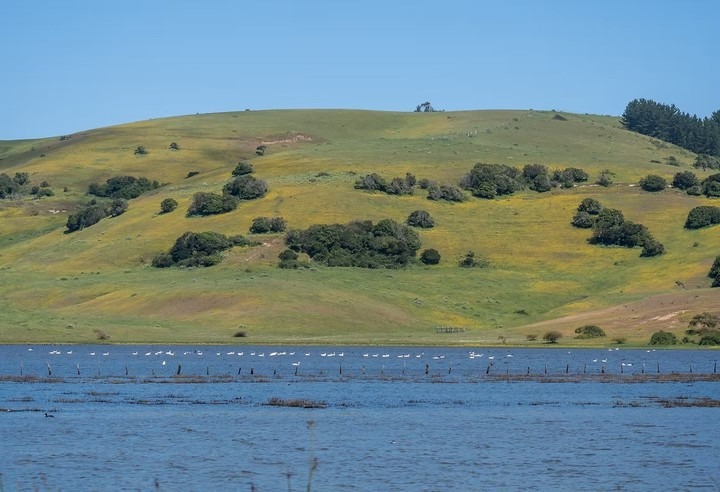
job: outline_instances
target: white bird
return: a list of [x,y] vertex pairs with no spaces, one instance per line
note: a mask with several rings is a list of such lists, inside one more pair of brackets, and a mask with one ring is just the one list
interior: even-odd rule
[[163,366],[166,365],[166,361],[163,360],[162,363]]
[[91,352],[90,354],[91,356],[95,356],[97,354],[95,352]]
[[101,355],[105,356],[108,356],[109,354],[109,352],[106,352]]
[[295,366],[299,366],[300,364],[299,360],[298,362],[293,362],[292,365]]
[[133,356],[137,356],[138,354],[138,352],[133,352],[132,354]]

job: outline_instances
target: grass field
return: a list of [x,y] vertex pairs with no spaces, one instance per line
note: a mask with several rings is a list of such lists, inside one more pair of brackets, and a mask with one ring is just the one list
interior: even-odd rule
[[[0,142],[0,173],[29,172],[33,183],[49,181],[56,196],[36,200],[22,196],[0,202],[0,342],[95,342],[98,328],[110,336],[109,342],[408,344],[525,344],[527,335],[541,335],[550,328],[562,331],[564,344],[610,343],[612,337],[625,337],[630,345],[646,344],[652,332],[662,328],[682,335],[690,317],[703,311],[720,312],[720,297],[705,276],[720,250],[720,236],[716,227],[690,232],[682,227],[690,208],[715,202],[671,189],[650,194],[633,185],[650,172],[670,180],[677,171],[690,169],[695,156],[671,145],[623,130],[615,117],[563,113],[564,121],[550,111],[484,111],[417,113],[326,110],[291,110],[206,114],[146,121],[78,133],[66,138]],[[284,216],[290,228],[305,228],[312,224],[390,218],[401,221],[418,208],[429,211],[437,227],[420,233],[423,248],[436,248],[443,257],[438,267],[414,266],[400,271],[318,267],[290,272],[276,267],[283,235],[259,235],[262,246],[230,249],[221,264],[207,269],[155,269],[149,266],[155,254],[168,249],[184,231],[213,231],[246,235],[255,216]],[[540,194],[528,191],[494,200],[471,199],[461,204],[428,201],[423,190],[405,198],[353,189],[354,180],[374,171],[389,179],[410,172],[418,177],[454,184],[479,161],[518,166],[537,162],[553,169],[574,166],[589,172],[591,184],[606,168],[615,174],[613,187],[587,185]],[[569,226],[578,203],[589,196],[623,212],[627,219],[644,224],[667,249],[663,257],[639,258],[640,250],[591,246],[586,241],[591,232]],[[87,185],[119,175],[146,176],[165,185],[132,201],[127,213],[71,234],[64,234],[67,216],[88,200]],[[242,203],[234,213],[193,219],[184,216],[194,192],[219,191],[240,159],[251,160],[257,177],[267,181],[270,191],[263,199]],[[575,327],[598,323],[609,337],[592,342],[572,339]],[[469,249],[489,259],[488,268],[461,269],[456,264]],[[159,216],[159,203],[169,196],[180,202],[177,211]],[[437,326],[463,327],[463,333],[436,334]],[[681,162],[680,168],[664,164],[671,154]],[[132,152],[140,144],[150,152],[142,157]],[[267,145],[265,156],[255,156],[256,146]],[[245,339],[231,336],[239,330],[247,331]],[[179,143],[180,151],[168,150],[170,142]]]

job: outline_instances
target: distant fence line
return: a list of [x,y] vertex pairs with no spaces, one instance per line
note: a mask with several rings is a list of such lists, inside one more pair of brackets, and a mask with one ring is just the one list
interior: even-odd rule
[[436,326],[436,333],[463,333],[467,330],[463,327],[442,326],[438,326],[437,328]]

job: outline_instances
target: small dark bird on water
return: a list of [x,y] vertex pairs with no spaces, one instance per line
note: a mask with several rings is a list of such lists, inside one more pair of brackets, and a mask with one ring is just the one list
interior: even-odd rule
[[55,416],[51,414],[48,414],[46,411],[45,414],[44,414],[46,418],[54,418]]

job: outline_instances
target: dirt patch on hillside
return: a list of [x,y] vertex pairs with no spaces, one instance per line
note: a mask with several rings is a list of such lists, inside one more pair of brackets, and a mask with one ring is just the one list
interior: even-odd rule
[[593,310],[528,325],[522,328],[529,329],[557,329],[569,335],[578,327],[587,324],[593,324],[601,326],[609,336],[621,335],[631,337],[647,337],[655,331],[662,330],[678,332],[686,329],[690,318],[696,314],[707,312],[720,313],[720,295],[711,289],[699,289],[695,291],[685,291],[660,295],[641,300],[601,309]]
[[294,135],[275,137],[267,137],[267,139],[262,140],[262,144],[265,145],[280,144],[284,143],[286,144],[302,142],[310,142],[314,140],[311,136],[302,134],[292,134]]

